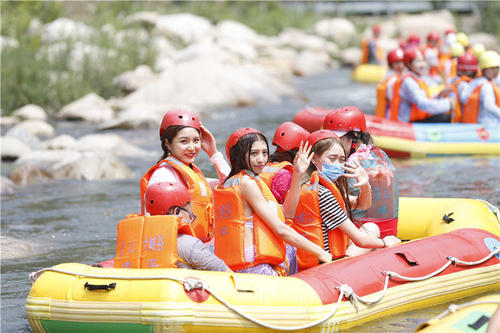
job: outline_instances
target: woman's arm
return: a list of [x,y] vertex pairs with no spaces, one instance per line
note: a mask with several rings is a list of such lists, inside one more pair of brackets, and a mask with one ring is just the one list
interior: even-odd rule
[[248,177],[244,176],[242,180],[241,189],[242,199],[246,201],[253,210],[276,234],[280,238],[292,245],[314,254],[322,262],[329,262],[332,258],[331,254],[325,251],[319,246],[311,242],[281,221],[274,210],[270,208],[258,186],[255,182]]
[[339,227],[343,232],[349,236],[349,237],[354,243],[356,245],[363,248],[381,248],[390,246],[395,245],[401,242],[397,237],[393,236],[387,236],[382,239],[373,236],[361,231],[353,224],[351,220],[347,219],[342,223]]

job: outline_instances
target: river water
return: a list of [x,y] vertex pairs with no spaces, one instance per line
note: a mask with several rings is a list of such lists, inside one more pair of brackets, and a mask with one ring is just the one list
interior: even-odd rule
[[[3,244],[2,252],[14,249],[18,258],[2,259],[1,274],[1,327],[3,332],[29,332],[30,328],[25,315],[24,303],[30,288],[28,274],[42,268],[65,262],[96,263],[115,256],[116,225],[126,214],[139,211],[139,178],[156,161],[152,158],[147,160],[137,159],[122,159],[134,172],[133,179],[93,182],[65,180],[43,185],[21,187],[15,194],[1,195],[1,235],[9,240]],[[270,140],[277,126],[284,121],[291,120],[296,112],[307,105],[314,106],[336,107],[350,104],[358,106],[368,113],[373,113],[375,101],[375,86],[350,82],[348,69],[341,69],[314,76],[296,80],[296,84],[309,100],[287,99],[282,104],[242,108],[227,108],[219,109],[202,118],[205,126],[211,130],[217,139],[219,150],[224,151],[225,140],[234,129],[248,126],[261,129]],[[400,194],[406,196],[481,198],[499,207],[500,158],[457,157],[428,159],[394,160],[400,180]],[[357,327],[351,332],[412,332],[418,324],[438,314],[446,308],[446,304],[427,309],[396,315]],[[113,131],[135,144],[161,155],[157,129],[143,129],[134,131],[118,130]],[[69,133],[76,138],[92,132],[96,129],[88,124],[59,123],[56,129],[57,134]],[[201,153],[197,162],[207,176],[215,177],[216,173],[208,161],[205,154]],[[3,162],[1,175],[6,175],[13,166]]]

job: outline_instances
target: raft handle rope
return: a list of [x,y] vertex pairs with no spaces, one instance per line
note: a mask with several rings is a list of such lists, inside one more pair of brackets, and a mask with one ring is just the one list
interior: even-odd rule
[[496,216],[500,224],[500,212],[499,208],[487,201],[482,199],[475,199],[482,202],[486,204],[493,212]]
[[242,312],[230,304],[211,289],[207,284],[200,280],[193,278],[188,278],[184,279],[167,276],[123,276],[88,274],[86,273],[77,273],[65,270],[54,268],[45,268],[28,275],[32,285],[42,273],[48,271],[71,275],[75,275],[77,278],[81,277],[107,279],[119,279],[124,280],[128,279],[145,280],[153,280],[164,279],[179,282],[188,291],[194,289],[201,289],[207,291],[218,301],[230,310],[253,323],[263,327],[277,330],[288,331],[307,329],[321,324],[331,318],[337,311],[344,296],[351,302],[358,312],[360,302],[364,304],[374,304],[382,300],[386,293],[388,286],[388,282],[390,278],[397,278],[411,282],[424,280],[434,276],[440,273],[453,263],[454,265],[459,264],[467,266],[473,266],[484,262],[488,260],[493,256],[500,253],[500,247],[482,259],[474,262],[466,262],[454,257],[448,256],[448,262],[442,267],[434,272],[422,277],[405,277],[395,272],[387,271],[382,272],[386,277],[384,287],[381,294],[376,298],[371,300],[358,296],[349,285],[345,284],[336,287],[339,291],[339,297],[336,303],[327,304],[333,307],[330,312],[322,318],[318,320],[308,324],[293,327],[279,326],[265,323]]
[[451,313],[454,313],[460,309],[472,306],[486,304],[496,304],[500,305],[500,301],[471,301],[473,302],[469,302],[458,305],[456,304],[450,304],[447,310],[446,310],[431,320],[439,320]]

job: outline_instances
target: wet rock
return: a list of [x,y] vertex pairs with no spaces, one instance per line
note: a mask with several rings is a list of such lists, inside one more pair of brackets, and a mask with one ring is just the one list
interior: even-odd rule
[[429,32],[434,31],[438,32],[441,36],[445,31],[445,30],[451,28],[455,29],[454,19],[451,13],[447,10],[441,10],[443,11],[430,12],[419,14],[410,15],[406,14],[401,14],[397,16],[395,21],[396,25],[396,30],[399,31],[401,36],[405,38],[411,33],[415,33],[420,36],[423,41]]
[[327,53],[325,52],[302,51],[296,58],[294,63],[293,70],[294,74],[300,76],[304,76],[316,74],[326,71],[328,68],[330,63],[330,59]]
[[182,109],[193,110],[192,107],[185,105],[166,105],[146,103],[138,103],[118,113],[116,119],[104,123],[97,129],[102,130],[117,128],[127,129],[148,128],[159,128],[163,116],[168,110],[175,109]]
[[53,126],[44,121],[40,120],[26,120],[16,125],[12,129],[14,130],[18,128],[24,129],[34,135],[38,137],[42,137],[47,138],[54,137],[55,133]]
[[13,259],[26,257],[34,254],[33,242],[28,240],[15,238],[2,235],[0,238],[0,256],[4,259]]
[[19,127],[15,126],[6,132],[5,136],[8,137],[13,137],[17,139],[25,144],[33,150],[38,150],[43,149],[40,139],[25,128],[23,127]]
[[148,156],[152,154],[134,145],[129,143],[124,139],[118,135],[114,134],[89,134],[78,139],[73,148],[78,151],[85,152],[112,152],[118,156],[133,157],[141,157]]
[[73,120],[80,120],[97,123],[111,120],[113,117],[113,111],[104,99],[94,93],[91,93],[65,106],[57,113],[56,117],[60,119]]
[[3,128],[9,127],[14,125],[20,122],[19,118],[11,116],[3,116],[1,117],[0,118],[0,126]]
[[160,16],[157,12],[145,11],[141,11],[128,16],[124,19],[124,23],[126,24],[130,24],[139,23],[145,26],[151,27],[155,26]]
[[152,71],[149,66],[145,65],[140,65],[134,70],[125,72],[116,77],[113,81],[120,89],[126,92],[132,92],[156,79],[156,75]]
[[361,57],[362,53],[360,48],[356,47],[350,47],[352,48],[348,48],[341,51],[341,60],[344,65],[348,65],[355,66],[359,64],[361,60]]
[[230,39],[218,39],[217,45],[223,49],[233,54],[246,61],[254,61],[257,57],[257,52],[255,47],[250,43],[246,41],[242,41]]
[[81,22],[76,22],[71,20],[67,18],[59,18],[43,26],[42,34],[42,40],[48,42],[52,42],[69,39],[69,38],[76,39],[88,39],[94,33],[94,29]]
[[43,145],[45,149],[54,150],[67,150],[72,149],[74,148],[76,143],[76,139],[67,134],[63,134],[56,137],[50,140],[43,142]]
[[356,33],[356,29],[353,23],[348,20],[344,18],[336,17],[338,18],[320,20],[315,24],[314,29],[317,34],[323,37],[328,38],[332,40],[338,45],[342,48],[347,46],[351,41],[354,37]]
[[15,190],[15,183],[8,178],[3,176],[1,176],[1,184],[0,186],[1,190],[1,194],[9,194],[14,192]]
[[51,173],[44,169],[31,164],[21,164],[14,169],[8,176],[15,184],[20,185],[46,184],[54,178]]
[[277,47],[267,47],[263,52],[262,50],[261,55],[258,59],[258,64],[262,66],[267,70],[277,76],[287,81],[290,80],[293,75],[293,67],[295,59],[298,53],[295,49],[288,47],[279,48]]
[[2,161],[14,161],[24,154],[31,152],[31,148],[27,145],[15,137],[3,136],[1,139],[1,155]]
[[213,27],[209,20],[205,18],[191,14],[185,13],[179,14],[163,15],[158,18],[154,29],[155,34],[163,35],[170,38],[177,39],[186,44],[188,44],[200,39],[205,36],[210,35],[213,31]]
[[237,41],[242,41],[251,43],[255,43],[258,38],[258,34],[254,30],[247,26],[239,22],[231,20],[226,20],[218,23],[216,27],[217,37],[220,39],[229,39]]
[[326,47],[326,40],[321,37],[307,34],[302,31],[298,29],[288,28],[283,31],[279,36],[279,40],[282,45],[290,46],[300,50],[324,51]]
[[29,165],[48,171],[50,171],[53,166],[59,163],[63,164],[66,163],[75,161],[81,158],[82,153],[77,151],[71,150],[39,150],[35,151],[30,152],[32,153],[22,155],[15,163],[16,166]]
[[53,173],[56,178],[66,178],[93,181],[94,180],[122,179],[131,177],[132,173],[128,167],[126,166],[112,154],[104,152],[84,152],[78,160],[63,163],[59,163],[53,167]]
[[40,120],[44,121],[47,120],[47,114],[43,108],[37,105],[32,104],[28,104],[14,111],[12,114],[14,116],[24,120]]
[[480,43],[483,44],[486,50],[492,50],[499,51],[499,47],[497,39],[494,35],[486,33],[480,32],[476,33],[474,33],[469,35],[469,44],[472,45],[476,43]]

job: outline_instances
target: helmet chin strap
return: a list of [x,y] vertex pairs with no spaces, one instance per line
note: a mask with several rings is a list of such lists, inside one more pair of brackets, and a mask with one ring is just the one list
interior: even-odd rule
[[354,132],[354,135],[352,139],[351,148],[349,154],[349,156],[353,154],[356,150],[358,146],[358,136],[361,135],[357,132]]

